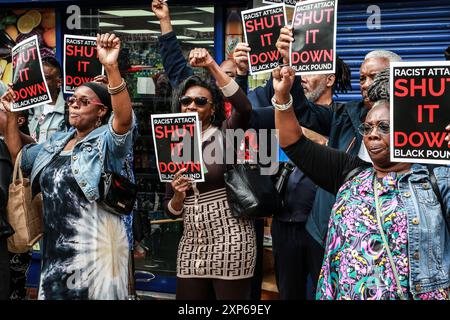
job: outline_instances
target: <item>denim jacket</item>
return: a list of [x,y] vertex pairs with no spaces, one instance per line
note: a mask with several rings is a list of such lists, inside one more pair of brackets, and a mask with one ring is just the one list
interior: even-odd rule
[[[40,120],[41,116],[44,111],[44,105],[33,108],[29,110],[28,125],[30,131],[30,135],[39,143],[43,143],[50,138],[52,134],[56,132],[65,130],[65,102],[64,97],[62,91],[61,91],[58,96],[56,103],[52,106],[53,110],[45,115],[45,118],[41,121],[42,123],[40,125]],[[39,130],[39,137],[38,139],[36,130]]]
[[[77,182],[88,200],[92,202],[99,198],[99,191],[98,186],[102,173],[102,166],[105,165],[105,170],[120,173],[127,155],[131,151],[133,142],[131,128],[125,135],[119,135],[114,132],[112,126],[113,117],[111,117],[108,124],[100,127],[92,131],[83,139],[77,142],[72,150],[71,161],[71,165],[72,171]],[[57,132],[46,142],[42,144],[33,144],[25,146],[23,149],[21,166],[23,171],[26,175],[31,176],[32,185],[45,167],[63,150],[66,145],[74,136],[76,130],[72,129],[68,132]],[[134,114],[133,116],[133,128],[135,121]]]
[[440,166],[433,169],[436,177],[444,205],[444,215],[441,213],[441,206],[430,182],[428,170],[424,165],[414,164],[410,172],[401,177],[398,184],[402,200],[408,211],[408,255],[410,271],[410,290],[415,294],[432,291],[437,289],[450,287],[450,233],[444,220],[445,214],[448,223],[450,219],[450,166]]

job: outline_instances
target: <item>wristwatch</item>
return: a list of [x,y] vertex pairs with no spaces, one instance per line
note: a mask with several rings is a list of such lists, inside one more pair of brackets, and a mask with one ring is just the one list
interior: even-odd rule
[[290,93],[288,103],[284,104],[278,104],[276,103],[275,94],[272,98],[271,101],[274,108],[280,111],[284,111],[288,109],[292,106],[293,102],[293,99],[291,94]]

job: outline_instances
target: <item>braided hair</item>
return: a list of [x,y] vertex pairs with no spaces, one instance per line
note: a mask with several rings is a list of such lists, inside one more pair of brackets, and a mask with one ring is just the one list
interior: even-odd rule
[[341,93],[345,93],[352,90],[351,81],[351,71],[349,67],[343,60],[338,57],[336,57],[336,62],[335,79],[336,79],[332,88],[333,92],[334,93],[338,92]]
[[369,86],[368,91],[368,96],[370,101],[375,102],[381,100],[388,100],[389,102],[390,96],[389,92],[390,76],[390,71],[389,67],[384,69],[379,73],[375,77],[373,83]]
[[444,56],[446,60],[450,60],[450,45],[444,52]]

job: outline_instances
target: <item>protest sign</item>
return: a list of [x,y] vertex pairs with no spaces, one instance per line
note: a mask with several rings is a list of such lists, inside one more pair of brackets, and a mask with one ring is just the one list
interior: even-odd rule
[[390,142],[390,156],[392,161],[400,162],[443,164],[450,165],[450,148],[445,140],[446,134],[445,128],[450,122],[450,62],[390,62],[390,86],[391,97],[390,120],[391,129]]
[[35,107],[52,101],[43,71],[37,36],[33,36],[21,42],[12,48],[13,88],[17,97],[12,106],[11,111],[19,111]]
[[286,7],[290,7],[294,8],[297,1],[302,1],[300,0],[263,0],[262,3],[269,4],[277,4],[284,3]]
[[177,113],[175,114],[169,114],[151,115],[151,120],[154,146],[158,167],[159,176],[161,182],[171,182],[175,173],[184,168],[186,169],[183,176],[191,178],[197,182],[204,182],[204,177],[203,162],[200,135],[200,127],[197,113]]
[[336,49],[336,32],[337,0],[312,0],[297,3],[295,8],[292,22],[294,42],[290,46],[290,64],[297,74],[322,74],[335,72]]
[[249,70],[252,75],[260,73],[269,72],[277,67],[281,56],[276,47],[276,42],[279,36],[281,28],[286,25],[286,18],[284,4],[261,7],[256,9],[245,10],[241,12],[244,29],[245,40],[250,46],[251,50],[248,54],[249,60]]
[[63,83],[64,93],[73,93],[77,87],[87,82],[93,81],[95,76],[100,75],[104,73],[104,69],[97,56],[97,52],[96,37],[90,37],[71,35],[64,35],[64,85]]

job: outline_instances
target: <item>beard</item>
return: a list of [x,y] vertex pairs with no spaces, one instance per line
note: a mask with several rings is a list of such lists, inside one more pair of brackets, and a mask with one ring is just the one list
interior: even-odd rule
[[325,81],[321,82],[320,82],[316,88],[312,91],[308,92],[305,93],[306,98],[310,101],[314,103],[321,97],[327,88],[326,85]]

